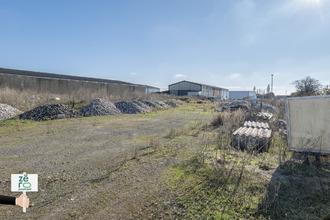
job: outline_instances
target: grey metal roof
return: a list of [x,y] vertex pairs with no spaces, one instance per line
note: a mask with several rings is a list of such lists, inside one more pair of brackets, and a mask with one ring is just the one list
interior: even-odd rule
[[227,90],[230,91],[228,89],[221,87],[209,85],[200,83],[193,82],[184,80],[182,81],[168,85],[170,86],[175,85],[180,83],[185,82],[198,85],[202,86],[206,86],[219,89]]
[[139,86],[145,86],[121,81],[117,80],[102,79],[98,78],[86,77],[74,76],[70,75],[58,74],[49,73],[41,72],[30,71],[13,69],[4,68],[0,68],[0,73],[12,75],[17,75],[34,77],[43,78],[60,79],[69,80],[86,81],[90,82],[109,83],[113,83],[130,85]]

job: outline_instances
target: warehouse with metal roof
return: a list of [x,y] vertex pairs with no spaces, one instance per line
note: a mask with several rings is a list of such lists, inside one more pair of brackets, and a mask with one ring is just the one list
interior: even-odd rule
[[214,86],[198,83],[196,83],[188,81],[181,81],[176,83],[169,85],[169,93],[173,95],[180,96],[190,96],[194,95],[199,96],[205,96],[203,97],[218,99],[225,100],[229,99],[229,90],[221,87]]

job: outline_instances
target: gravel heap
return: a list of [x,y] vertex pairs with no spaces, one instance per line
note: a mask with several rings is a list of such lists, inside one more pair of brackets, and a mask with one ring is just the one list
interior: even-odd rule
[[116,115],[121,114],[121,111],[118,109],[116,107],[113,103],[107,100],[103,99],[95,99],[90,103],[85,106],[80,110],[84,116],[97,116]]
[[4,120],[12,118],[22,113],[21,111],[9,105],[0,103],[0,120]]
[[144,100],[141,101],[141,102],[148,106],[152,108],[160,108],[160,105],[157,104],[150,101]]
[[175,108],[177,108],[181,106],[171,101],[167,101],[166,104]]
[[144,109],[144,112],[151,112],[151,108],[147,105],[140,101],[136,101],[135,100],[131,101],[131,102],[139,106]]
[[164,102],[160,101],[156,101],[155,103],[159,105],[160,106],[162,107],[160,108],[167,108],[168,107]]
[[150,111],[146,109],[135,103],[131,101],[120,101],[113,104],[123,113],[126,114],[131,114],[146,113]]
[[35,108],[20,115],[21,120],[22,119],[31,119],[37,121],[42,121],[58,119],[67,118],[72,118],[83,117],[82,113],[74,109],[69,108],[67,105],[61,104],[47,104]]

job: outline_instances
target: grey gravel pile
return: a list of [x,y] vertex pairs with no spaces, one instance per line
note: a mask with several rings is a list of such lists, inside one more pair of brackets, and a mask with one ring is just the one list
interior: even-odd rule
[[166,104],[175,108],[177,108],[181,106],[171,101],[168,101],[164,103],[166,103]]
[[118,110],[119,109],[122,113],[127,114],[133,114],[146,113],[149,111],[144,108],[143,108],[137,104],[133,103],[135,102],[127,101],[120,101],[115,103],[114,103]]
[[67,105],[61,104],[47,104],[35,108],[20,115],[21,120],[22,119],[29,119],[37,121],[42,121],[58,119],[67,118],[72,118],[83,117],[82,113],[74,109],[69,108]]
[[164,102],[160,101],[159,101],[154,102],[162,107],[160,108],[167,108],[168,107]]
[[116,107],[113,103],[107,100],[103,99],[95,99],[90,103],[85,106],[80,110],[84,116],[97,116],[116,115],[121,114],[121,111],[118,109]]
[[0,120],[6,120],[14,117],[22,113],[21,111],[9,105],[0,103]]
[[140,101],[132,100],[134,101],[130,101],[133,103],[139,106],[144,109],[144,112],[151,112],[151,108],[147,105]]

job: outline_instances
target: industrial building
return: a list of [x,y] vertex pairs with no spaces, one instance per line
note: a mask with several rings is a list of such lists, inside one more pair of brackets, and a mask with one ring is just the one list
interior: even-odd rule
[[211,98],[225,100],[229,98],[229,90],[224,88],[208,85],[186,81],[182,81],[169,85],[169,93],[173,95],[180,96],[190,96],[194,95],[203,96],[209,98]]
[[160,92],[160,88],[149,86],[146,85],[146,93],[156,93]]
[[0,88],[9,88],[23,90],[28,90],[38,92],[47,92],[57,94],[64,94],[73,95],[80,92],[85,93],[96,93],[102,95],[120,95],[124,93],[147,93],[158,92],[161,90],[155,87],[144,85],[140,85],[116,80],[102,79],[98,78],[84,77],[68,75],[39,72],[4,68],[0,68]]
[[256,93],[257,92],[251,91],[229,91],[229,99],[243,99],[248,97],[250,99],[255,99],[257,98]]

